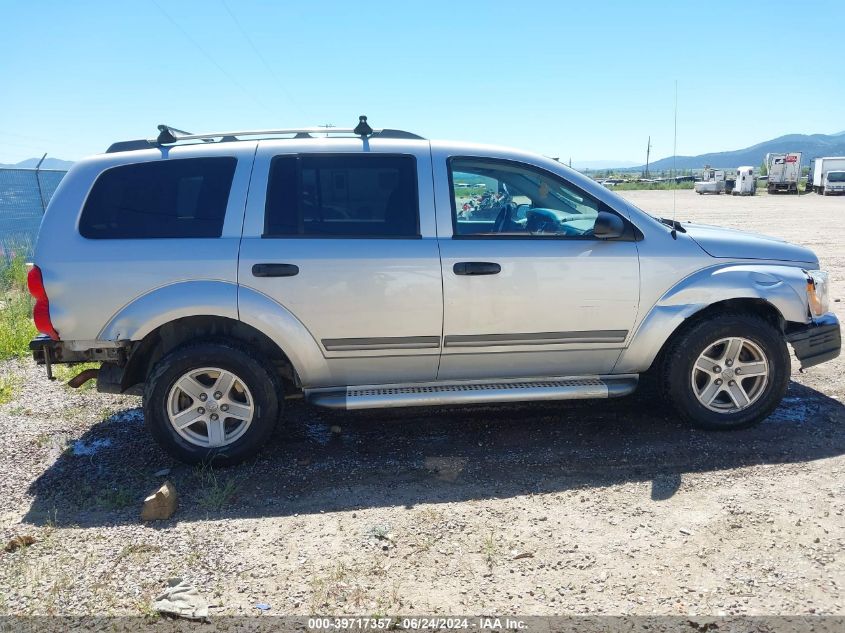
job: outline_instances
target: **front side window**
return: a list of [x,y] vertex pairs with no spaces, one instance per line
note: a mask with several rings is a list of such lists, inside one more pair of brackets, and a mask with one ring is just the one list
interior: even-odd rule
[[313,155],[277,155],[271,163],[265,213],[265,237],[415,237],[419,236],[417,178],[415,157],[402,155],[368,154]]
[[605,205],[557,176],[541,169],[510,161],[474,158],[454,158],[449,161],[453,198],[453,227],[455,236],[591,238],[597,215],[600,210],[609,210]]
[[97,178],[87,199],[80,218],[79,229],[81,236],[92,239],[212,238],[220,237],[222,229],[232,181],[237,161],[232,157],[162,160],[114,167],[105,171]]

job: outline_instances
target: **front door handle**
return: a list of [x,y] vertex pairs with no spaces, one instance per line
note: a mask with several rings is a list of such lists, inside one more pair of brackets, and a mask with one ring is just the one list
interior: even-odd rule
[[298,266],[292,264],[276,263],[259,263],[252,266],[252,274],[256,277],[289,277],[297,275],[300,272]]
[[486,262],[459,262],[454,264],[453,269],[454,274],[459,275],[491,275],[501,273],[501,267],[498,263]]

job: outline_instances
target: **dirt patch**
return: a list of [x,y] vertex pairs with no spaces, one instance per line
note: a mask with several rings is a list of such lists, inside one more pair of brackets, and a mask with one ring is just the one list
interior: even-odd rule
[[[340,413],[288,403],[289,427],[280,429],[257,460],[229,470],[193,469],[173,462],[148,439],[136,399],[73,391],[50,382],[29,362],[6,364],[1,371],[18,376],[20,388],[0,410],[0,543],[26,533],[35,541],[10,553],[0,552],[0,614],[146,613],[171,576],[187,579],[207,598],[213,614],[308,613],[687,614],[843,614],[845,536],[845,364],[841,358],[794,377],[787,397],[772,417],[757,428],[731,433],[707,433],[689,429],[646,392],[617,401]],[[812,196],[702,197],[680,190],[676,199],[679,218],[757,230],[813,247],[833,277],[833,298],[845,297],[845,199]],[[139,518],[141,500],[168,477],[180,492],[179,510],[171,520],[143,526]],[[666,216],[672,209],[672,192],[625,192],[635,204]],[[841,301],[833,309],[845,320]]]

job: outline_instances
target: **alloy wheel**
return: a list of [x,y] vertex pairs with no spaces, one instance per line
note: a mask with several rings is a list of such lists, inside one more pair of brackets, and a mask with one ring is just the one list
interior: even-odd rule
[[691,374],[691,382],[694,393],[700,404],[712,411],[720,413],[733,413],[746,409],[751,406],[761,397],[769,380],[770,366],[767,358],[760,346],[748,339],[740,337],[731,337],[718,340],[710,345],[700,354],[693,367]]
[[167,401],[167,416],[174,430],[184,439],[194,445],[206,448],[217,448],[234,443],[246,432],[253,420],[255,412],[255,402],[247,386],[234,372],[214,367],[206,367],[189,371],[176,380],[170,390]]

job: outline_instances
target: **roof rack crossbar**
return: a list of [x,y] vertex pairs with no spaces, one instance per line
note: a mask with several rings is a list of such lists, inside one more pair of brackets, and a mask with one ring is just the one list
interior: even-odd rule
[[352,128],[330,128],[313,127],[309,128],[289,128],[281,129],[249,130],[218,132],[213,132],[198,134],[173,134],[175,140],[170,142],[194,140],[201,140],[228,137],[265,136],[305,134],[346,134],[350,135],[354,133]]
[[155,143],[159,145],[173,144],[180,141],[199,140],[205,142],[213,142],[215,138],[224,141],[238,140],[238,137],[273,136],[292,135],[298,138],[306,138],[312,135],[351,135],[366,138],[372,136],[379,136],[387,138],[423,139],[418,135],[401,130],[383,129],[374,130],[367,122],[367,116],[361,114],[358,125],[354,128],[339,128],[328,126],[323,126],[303,128],[292,128],[215,132],[195,134],[163,124],[157,126],[160,133],[156,139],[149,139],[149,143]]
[[[172,136],[173,140],[166,139],[148,139],[153,143],[170,144],[181,141],[199,140],[208,141],[214,139],[264,136],[299,135],[301,139],[306,135],[336,135],[359,136],[353,128],[335,128],[313,127],[254,130],[215,132],[196,134],[182,134],[167,126],[162,126]],[[422,138],[412,133],[400,130],[382,129],[374,129],[371,135],[375,136],[382,135],[386,137],[401,134],[409,138],[413,137]]]
[[385,128],[375,130],[368,125],[366,116],[360,115],[358,125],[354,128],[338,128],[329,126],[231,131],[195,134],[164,124],[157,125],[160,134],[155,138],[116,142],[107,149],[107,153],[130,151],[142,149],[160,148],[165,145],[172,145],[182,141],[199,141],[206,143],[239,141],[244,137],[266,137],[289,136],[297,139],[310,138],[321,135],[334,135],[358,137],[364,139],[374,137],[389,139],[426,140],[423,137],[408,131]]
[[166,144],[175,143],[178,139],[177,135],[189,135],[192,133],[163,124],[161,124],[156,127],[159,131],[159,136],[153,141],[159,145]]

